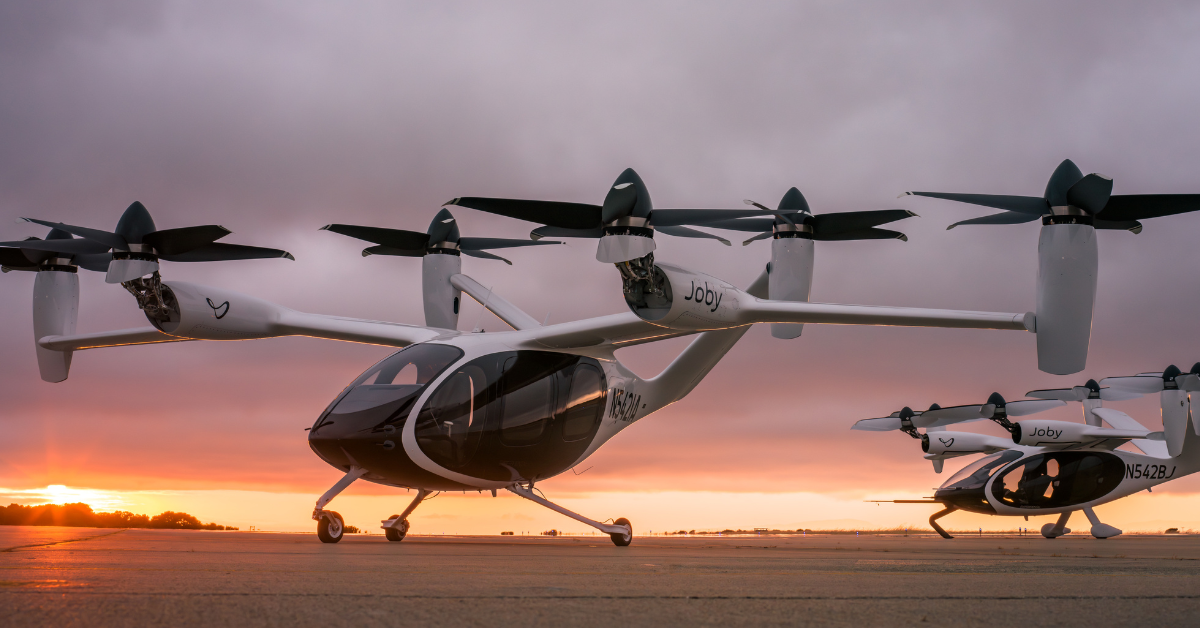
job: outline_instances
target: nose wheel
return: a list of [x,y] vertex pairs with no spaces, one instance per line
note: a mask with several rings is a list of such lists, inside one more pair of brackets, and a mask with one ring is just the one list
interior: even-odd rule
[[342,539],[345,528],[344,521],[339,513],[332,511],[322,511],[318,519],[317,534],[319,539],[324,543],[337,543]]
[[625,518],[618,518],[612,524],[616,526],[623,526],[627,528],[629,532],[621,533],[613,533],[609,535],[616,546],[622,547],[629,546],[632,540],[632,524]]
[[409,529],[409,522],[405,519],[400,519],[400,515],[392,515],[384,524],[385,537],[388,541],[399,542],[404,539]]

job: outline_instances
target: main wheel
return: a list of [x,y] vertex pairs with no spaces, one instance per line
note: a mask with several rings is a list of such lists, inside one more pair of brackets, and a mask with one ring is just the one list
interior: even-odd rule
[[630,545],[632,538],[632,526],[628,520],[624,518],[619,518],[614,521],[614,525],[623,526],[621,525],[628,527],[629,531],[627,534],[615,533],[609,535],[616,546],[622,547]]
[[323,513],[318,521],[317,534],[319,539],[324,543],[337,543],[342,539],[345,527],[344,522],[340,514],[336,512],[329,511]]
[[[388,541],[398,542],[403,540],[405,537],[409,528],[409,522],[405,520],[398,525],[394,527],[385,528],[385,536]],[[389,519],[392,520],[399,518],[399,515],[394,515]]]

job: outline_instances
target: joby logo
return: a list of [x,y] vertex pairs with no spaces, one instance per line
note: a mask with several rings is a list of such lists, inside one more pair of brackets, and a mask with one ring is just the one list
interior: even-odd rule
[[710,312],[715,312],[723,296],[723,293],[719,293],[709,288],[705,282],[703,288],[697,287],[693,279],[692,284],[692,288],[688,295],[683,298],[686,300],[692,300],[698,303],[703,303],[708,306],[711,306]]
[[938,439],[941,444],[945,447],[950,447],[953,445],[955,438],[944,439],[939,437]]
[[1050,428],[1036,428],[1030,432],[1029,436],[1034,437],[1046,437],[1054,439],[1058,439],[1062,435],[1063,431],[1061,430],[1054,430]]
[[228,301],[226,301],[218,305],[213,302],[211,298],[206,298],[207,303],[211,309],[212,308],[216,319],[221,319],[228,313],[230,305]]

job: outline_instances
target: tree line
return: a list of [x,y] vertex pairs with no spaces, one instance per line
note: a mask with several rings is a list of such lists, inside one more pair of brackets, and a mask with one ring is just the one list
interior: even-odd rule
[[52,526],[118,528],[190,529],[197,530],[238,530],[237,527],[202,522],[192,515],[180,512],[167,511],[153,517],[124,511],[106,512],[94,512],[89,505],[81,503],[26,506],[14,503],[6,507],[0,507],[0,525]]

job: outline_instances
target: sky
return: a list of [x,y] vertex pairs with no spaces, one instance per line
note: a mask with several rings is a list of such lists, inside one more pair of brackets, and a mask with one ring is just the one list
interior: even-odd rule
[[[299,310],[421,324],[419,260],[360,256],[361,243],[317,229],[332,222],[423,230],[444,201],[470,195],[601,203],[610,181],[630,166],[647,182],[656,207],[743,208],[743,198],[773,206],[791,185],[800,188],[816,213],[903,207],[920,215],[895,225],[910,241],[819,242],[812,298],[816,301],[1020,312],[1034,309],[1038,225],[944,228],[990,210],[898,193],[910,190],[1039,195],[1062,158],[1115,179],[1114,193],[1199,193],[1200,7],[1184,1],[1102,5],[1085,2],[753,2],[523,3],[111,2],[80,5],[18,1],[0,6],[0,237],[13,240],[46,233],[17,219],[23,215],[109,229],[132,201],[144,202],[161,228],[218,223],[234,231],[227,241],[288,249],[297,259],[164,265],[163,276],[244,291]],[[808,326],[800,339],[783,341],[755,327],[690,396],[624,431],[573,473],[539,484],[548,496],[595,518],[628,517],[639,530],[751,527],[887,527],[925,522],[929,506],[873,505],[863,500],[920,497],[942,481],[907,436],[848,431],[854,421],[911,407],[981,402],[994,390],[1013,400],[1028,390],[1200,362],[1198,214],[1147,220],[1143,233],[1101,232],[1099,291],[1088,367],[1078,376],[1052,376],[1037,370],[1033,335],[1021,332]],[[51,385],[38,379],[31,328],[32,273],[0,276],[0,399],[0,500],[34,503],[76,496],[134,511],[186,510],[209,522],[309,531],[312,502],[341,475],[310,452],[304,430],[347,383],[390,349],[302,338],[121,348],[77,353],[69,381]],[[540,320],[565,321],[624,311],[617,272],[595,261],[593,242],[574,240],[551,250],[512,251],[513,266],[465,257],[463,270]],[[490,533],[576,525],[517,497],[444,496],[418,509],[413,533]],[[747,286],[770,258],[768,242],[732,246],[661,236],[655,257]],[[1125,529],[1200,525],[1200,479],[1192,476],[1098,511]],[[145,325],[128,293],[84,272],[79,332]],[[404,509],[405,493],[359,482],[331,505],[360,526]],[[463,235],[525,238],[531,224],[455,208]],[[687,345],[679,339],[620,351],[636,373],[651,376]],[[1160,426],[1156,399],[1116,404],[1152,428]],[[503,324],[468,301],[459,327],[501,329]],[[1016,522],[957,513],[948,526],[1013,528]],[[1077,409],[1041,416],[1077,421]]]

